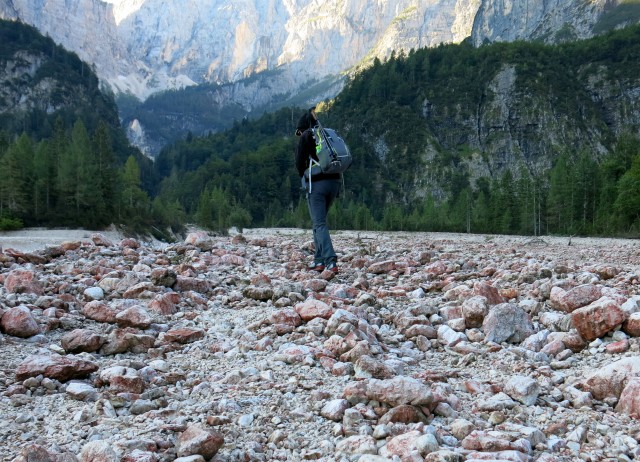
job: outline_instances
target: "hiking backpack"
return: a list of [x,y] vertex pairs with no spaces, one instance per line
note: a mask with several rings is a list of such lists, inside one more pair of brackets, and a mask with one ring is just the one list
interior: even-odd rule
[[345,172],[351,165],[353,160],[350,150],[342,138],[332,128],[324,128],[319,122],[312,130],[316,145],[316,153],[317,159],[310,158],[310,165],[308,171],[308,176],[312,176],[319,173],[325,173],[329,174]]

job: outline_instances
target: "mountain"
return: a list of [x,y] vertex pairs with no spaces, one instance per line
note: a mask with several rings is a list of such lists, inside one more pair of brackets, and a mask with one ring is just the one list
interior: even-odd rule
[[[257,115],[287,105],[301,105],[335,96],[344,85],[344,76],[370,65],[375,57],[384,60],[394,52],[459,42],[470,36],[476,46],[487,42],[538,39],[553,41],[589,37],[601,30],[638,20],[637,6],[634,1],[614,0],[428,0],[269,0],[191,0],[186,3],[163,0],[67,0],[63,3],[34,0],[1,0],[0,18],[19,19],[38,28],[94,66],[98,75],[119,95],[132,95],[140,101],[165,90],[180,89],[198,84],[206,87],[191,94],[162,96],[148,104],[123,97],[118,99],[122,117],[129,130],[129,137],[153,156],[163,145],[190,132],[201,134],[229,127],[234,119]],[[182,96],[195,98],[201,107],[184,112],[167,107]]]

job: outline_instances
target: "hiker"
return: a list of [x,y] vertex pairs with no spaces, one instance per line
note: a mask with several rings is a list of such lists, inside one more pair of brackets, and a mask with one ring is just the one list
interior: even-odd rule
[[[337,173],[319,173],[311,176],[312,188],[306,187],[308,205],[313,227],[313,232],[315,251],[313,263],[309,265],[308,269],[320,272],[326,270],[338,273],[337,258],[331,239],[327,222],[327,215],[332,203],[339,196],[341,174]],[[305,178],[305,171],[309,168],[310,158],[316,156],[316,145],[313,135],[312,128],[318,124],[314,106],[301,116],[296,127],[296,135],[300,137],[296,151],[295,164],[304,185],[308,185]]]

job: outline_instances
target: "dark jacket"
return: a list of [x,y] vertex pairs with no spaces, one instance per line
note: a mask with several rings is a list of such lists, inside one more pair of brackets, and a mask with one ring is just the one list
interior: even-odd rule
[[[300,137],[296,152],[295,161],[295,165],[300,177],[304,175],[305,170],[309,167],[309,159],[313,158],[317,161],[316,150],[315,152],[316,145],[312,129],[317,125],[317,121],[313,115],[310,109],[301,116],[296,127],[296,134]],[[327,179],[341,179],[340,174],[327,174],[321,173],[313,175],[312,180],[317,181]]]

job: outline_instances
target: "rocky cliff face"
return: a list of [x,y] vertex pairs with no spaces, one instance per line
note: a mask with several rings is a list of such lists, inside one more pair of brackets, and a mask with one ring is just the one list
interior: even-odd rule
[[[581,39],[593,36],[595,28],[604,13],[613,11],[621,5],[629,2],[622,0],[595,0],[591,1],[577,0],[484,0],[478,10],[473,27],[472,39],[475,45],[480,45],[485,42],[541,39],[548,43],[554,43],[558,41]],[[625,24],[624,19],[618,24]]]
[[307,0],[285,0],[265,2],[254,0],[230,1],[212,0],[191,0],[188,5],[164,0],[111,0],[109,4],[99,0],[71,0],[62,5],[32,0],[13,0],[0,3],[0,17],[21,20],[36,26],[85,60],[96,65],[98,72],[116,91],[129,92],[143,98],[158,90],[205,82],[222,83],[234,82],[268,70],[284,70],[279,81],[279,92],[295,91],[310,80],[338,74],[376,56],[385,57],[393,50],[432,46],[444,42],[457,42],[470,35],[473,20],[481,0],[433,0],[429,1],[403,0],[398,2],[361,0],[330,0],[320,3]]

